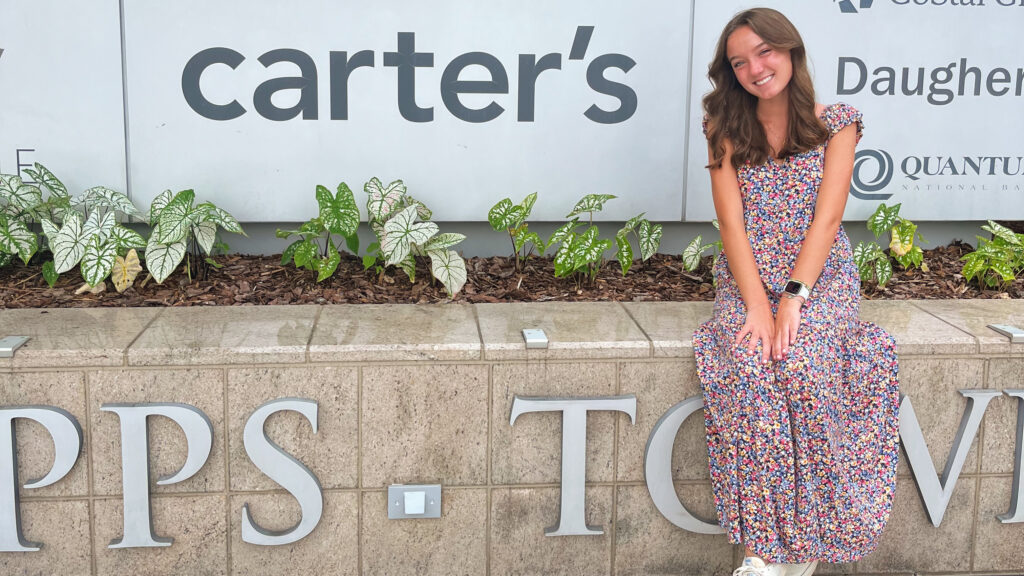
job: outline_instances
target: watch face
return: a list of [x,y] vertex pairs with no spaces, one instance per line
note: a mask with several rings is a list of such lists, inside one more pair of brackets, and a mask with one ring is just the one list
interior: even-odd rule
[[789,281],[784,288],[784,292],[796,295],[800,293],[801,285],[797,282],[793,281]]

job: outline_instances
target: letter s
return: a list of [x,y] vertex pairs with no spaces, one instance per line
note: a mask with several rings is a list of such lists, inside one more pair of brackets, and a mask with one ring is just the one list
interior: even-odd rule
[[617,68],[627,73],[637,64],[634,60],[622,54],[605,54],[594,59],[589,66],[587,72],[588,85],[597,92],[617,98],[621,103],[620,107],[613,111],[607,111],[600,108],[596,105],[592,105],[584,114],[588,119],[598,123],[607,124],[619,123],[628,120],[635,112],[637,108],[637,96],[635,91],[627,85],[610,81],[603,76],[603,72],[609,68]]
[[189,106],[197,113],[209,119],[221,121],[231,120],[243,115],[246,111],[242,105],[236,100],[224,105],[215,104],[206,99],[200,88],[200,81],[202,73],[210,66],[217,63],[226,64],[235,70],[245,60],[244,56],[238,52],[228,48],[220,47],[215,47],[203,50],[194,55],[184,67],[181,81],[182,93]]
[[270,440],[265,434],[264,427],[266,420],[273,414],[280,411],[295,411],[304,416],[310,424],[315,434],[317,430],[317,404],[314,400],[291,398],[283,398],[268,402],[256,409],[245,424],[243,435],[244,447],[253,464],[274,481],[295,497],[301,507],[301,516],[299,522],[291,528],[280,532],[265,530],[254,523],[251,518],[248,503],[243,505],[242,518],[242,540],[248,543],[267,546],[288,544],[298,541],[313,531],[322,517],[323,499],[321,487],[316,477],[309,469]]

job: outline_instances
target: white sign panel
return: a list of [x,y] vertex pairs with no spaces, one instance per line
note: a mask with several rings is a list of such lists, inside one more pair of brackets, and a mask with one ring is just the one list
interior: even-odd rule
[[0,105],[0,173],[21,174],[26,181],[31,179],[21,171],[35,162],[44,164],[63,180],[73,195],[89,187],[101,185],[125,190],[125,142],[119,4],[117,0],[81,0],[74,2],[51,0],[18,1],[0,0]]
[[405,180],[411,194],[431,206],[437,220],[485,221],[488,209],[503,196],[518,200],[532,192],[539,192],[533,220],[562,219],[580,197],[589,193],[611,193],[621,198],[607,205],[603,219],[625,219],[642,211],[659,220],[681,220],[683,197],[689,4],[649,0],[627,3],[450,0],[437,2],[394,1],[387,3],[180,0],[175,2],[125,4],[127,94],[133,195],[145,203],[165,189],[195,188],[198,198],[212,199],[244,221],[300,221],[315,215],[314,185],[346,181],[363,201],[362,184],[373,176]]
[[[989,218],[1024,219],[1024,60],[1024,45],[1018,40],[1024,27],[1024,0],[779,0],[770,4],[791,19],[803,36],[814,73],[818,102],[844,101],[863,111],[866,128],[858,152],[847,218],[864,220],[881,202],[902,203],[901,215],[914,220],[981,220]],[[705,73],[721,30],[734,13],[759,4],[726,0],[698,0],[695,5],[691,97],[686,220],[710,220],[714,214],[706,169],[706,142],[700,130],[701,97],[711,89]]]

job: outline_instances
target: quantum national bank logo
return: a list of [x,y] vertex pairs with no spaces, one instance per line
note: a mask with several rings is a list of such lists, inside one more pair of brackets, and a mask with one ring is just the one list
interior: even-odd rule
[[[1024,7],[1024,0],[891,0],[892,4],[899,6],[934,7],[985,7],[987,1],[989,6],[1018,7]],[[856,2],[849,0],[832,0],[839,5],[841,13],[855,13],[872,7],[873,0],[860,0]]]
[[[858,10],[862,10],[870,8],[873,4],[873,0],[860,0],[856,3],[851,0],[842,0],[837,3],[842,13],[858,13]],[[832,1],[836,3],[836,0]]]
[[[1018,180],[1006,181],[1007,177],[1015,179],[1024,176],[1024,155],[991,156],[917,155],[905,155],[896,162],[890,152],[882,149],[865,149],[856,153],[850,193],[855,198],[867,200],[883,200],[891,197],[893,193],[885,193],[898,172],[905,180],[901,185],[903,190],[923,190],[957,192],[988,191],[1024,191],[1024,184]],[[942,179],[936,183],[930,179]]]

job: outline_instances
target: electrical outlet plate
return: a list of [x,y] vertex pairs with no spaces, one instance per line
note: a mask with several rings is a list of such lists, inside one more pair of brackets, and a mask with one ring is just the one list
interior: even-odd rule
[[[397,484],[388,486],[388,519],[427,518],[441,518],[441,485],[407,485]],[[418,493],[423,493],[423,513],[417,514],[406,513],[407,502],[418,506],[419,501]]]
[[15,351],[29,340],[29,337],[21,336],[8,336],[0,339],[0,358],[9,358],[13,357]]

